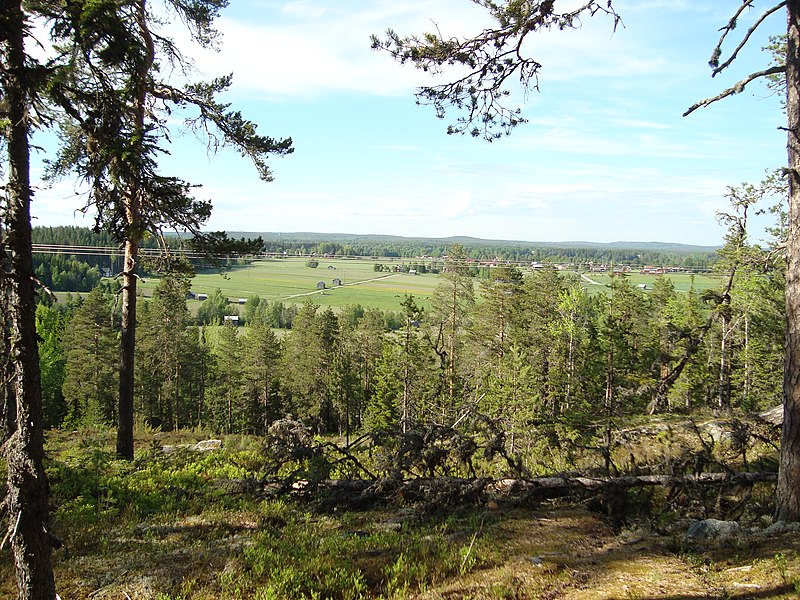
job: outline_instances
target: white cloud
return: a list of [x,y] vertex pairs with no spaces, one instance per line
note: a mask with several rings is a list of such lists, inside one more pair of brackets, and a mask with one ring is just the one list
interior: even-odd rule
[[[406,93],[430,80],[431,76],[408,65],[402,66],[394,62],[388,54],[370,50],[370,34],[382,35],[388,27],[393,27],[402,35],[433,29],[437,15],[445,19],[453,32],[468,30],[483,15],[483,11],[457,0],[434,2],[429,0],[403,3],[380,1],[365,9],[347,3],[299,1],[286,3],[280,11],[284,18],[277,22],[226,16],[219,20],[218,27],[224,37],[220,52],[195,51],[197,63],[209,76],[234,71],[237,88],[247,88],[274,98],[315,95],[327,91],[351,91],[381,94]],[[275,16],[275,12],[264,12],[263,17]]]

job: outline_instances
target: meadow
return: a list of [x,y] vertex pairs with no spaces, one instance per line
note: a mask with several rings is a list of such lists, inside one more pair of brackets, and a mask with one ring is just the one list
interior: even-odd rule
[[[687,292],[693,288],[699,294],[708,289],[717,288],[724,283],[725,277],[713,274],[670,273],[663,276],[672,281],[677,292]],[[591,293],[608,290],[611,282],[611,275],[607,273],[589,273],[582,274],[581,285]],[[636,272],[626,274],[627,279],[633,286],[646,285],[645,291],[651,290],[658,276],[650,274],[644,274]]]
[[[441,275],[375,272],[375,264],[390,265],[403,263],[399,261],[380,260],[321,258],[316,269],[306,266],[307,257],[294,257],[283,259],[259,260],[249,265],[233,267],[223,274],[211,269],[198,273],[193,280],[192,291],[196,294],[208,294],[219,288],[231,301],[256,295],[266,300],[301,304],[308,299],[321,306],[341,307],[353,304],[389,311],[400,311],[405,294],[412,294],[423,307],[441,280]],[[678,291],[686,292],[693,286],[698,293],[721,284],[719,275],[675,273],[667,275]],[[580,278],[581,285],[591,293],[605,293],[609,288],[611,276],[604,273],[576,273],[564,271]],[[657,276],[635,273],[626,275],[633,285],[645,284],[651,290]],[[144,295],[151,295],[157,279],[151,278],[141,284]],[[189,300],[190,310],[195,311],[200,301]],[[325,282],[326,290],[317,289],[318,282]],[[342,285],[334,285],[334,279],[340,280]]]
[[[401,304],[406,294],[413,294],[423,305],[436,288],[440,280],[438,275],[377,272],[373,269],[376,263],[388,265],[388,261],[337,259],[320,259],[317,268],[306,267],[307,257],[272,260],[259,260],[247,266],[234,267],[222,274],[215,270],[206,270],[197,274],[192,283],[192,291],[196,294],[207,294],[219,288],[231,301],[256,295],[266,300],[301,304],[308,299],[321,306],[341,307],[352,304],[360,304],[367,308],[395,311],[401,310]],[[145,295],[151,295],[156,279],[149,279],[141,286]],[[195,309],[200,301],[190,300],[190,309]],[[326,290],[317,289],[318,282],[325,282]],[[342,285],[334,285],[334,279],[340,280]]]

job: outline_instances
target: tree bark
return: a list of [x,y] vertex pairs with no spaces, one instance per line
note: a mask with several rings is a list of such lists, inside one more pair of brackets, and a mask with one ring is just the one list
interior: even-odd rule
[[787,246],[786,309],[784,395],[784,418],[782,434],[780,464],[777,488],[776,520],[800,521],[800,169],[800,0],[788,0],[787,5],[787,41],[786,74],[787,99],[786,103],[789,194],[789,213]]
[[121,347],[119,379],[118,421],[116,452],[120,457],[130,460],[134,458],[134,442],[133,438],[134,420],[134,369],[137,287],[137,275],[138,243],[134,240],[128,239],[125,244],[124,268],[122,274],[123,281],[121,311]]
[[10,273],[6,272],[10,328],[10,362],[13,378],[13,394],[16,401],[16,429],[5,445],[8,493],[6,501],[9,517],[6,539],[10,540],[14,558],[19,599],[48,600],[55,598],[55,585],[51,562],[51,535],[49,531],[49,488],[43,465],[42,397],[37,338],[35,323],[35,295],[32,259],[30,205],[32,194],[30,185],[29,93],[26,87],[24,37],[25,19],[20,0],[1,0],[0,5],[0,40],[3,44],[4,78],[3,91],[8,108],[9,121],[5,134],[8,152],[8,170],[7,205],[5,214]]

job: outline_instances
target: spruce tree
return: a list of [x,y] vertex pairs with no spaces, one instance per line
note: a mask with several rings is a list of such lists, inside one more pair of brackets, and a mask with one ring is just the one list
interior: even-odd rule
[[75,312],[64,334],[64,343],[67,348],[64,383],[62,390],[67,408],[66,423],[72,427],[83,425],[112,425],[116,417],[116,397],[118,372],[115,368],[117,337],[112,310],[113,298],[100,288],[94,288]]

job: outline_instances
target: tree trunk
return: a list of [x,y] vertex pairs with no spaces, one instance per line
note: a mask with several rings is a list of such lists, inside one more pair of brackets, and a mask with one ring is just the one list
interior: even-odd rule
[[721,315],[720,365],[719,367],[718,408],[726,410],[730,408],[731,388],[731,350],[732,342],[728,339],[733,333],[733,327],[730,323],[730,298],[726,294],[726,298],[722,306]]
[[6,498],[9,520],[6,536],[10,540],[15,562],[19,599],[48,600],[55,598],[55,586],[51,562],[51,535],[49,531],[49,489],[43,465],[42,399],[37,336],[35,326],[35,292],[33,280],[30,209],[31,196],[30,179],[28,113],[28,94],[26,88],[24,37],[25,19],[20,0],[1,0],[0,9],[3,19],[0,38],[3,42],[4,91],[9,119],[5,134],[8,153],[8,175],[6,220],[10,273],[6,273],[8,285],[3,288],[9,294],[10,322],[10,365],[13,376],[13,395],[16,401],[16,429],[6,445],[8,494]]
[[782,433],[780,465],[777,487],[776,520],[800,521],[800,170],[800,84],[800,0],[789,0],[787,4],[788,25],[786,67],[787,99],[787,139],[789,194],[789,215],[787,249],[785,358],[784,387],[784,419]]
[[[134,380],[137,274],[139,247],[143,235],[141,190],[138,181],[133,181],[128,187],[125,202],[126,221],[125,258],[123,273],[120,374],[119,389],[119,406],[117,442],[117,452],[121,457],[132,460],[134,455],[133,433],[134,413]],[[138,67],[135,82],[137,86],[136,103],[134,107],[134,133],[132,137],[138,141],[140,157],[145,154],[143,146],[147,108],[148,88],[148,79],[155,60],[155,51],[154,42],[147,23],[146,0],[138,0],[136,17],[138,29],[146,48],[144,59]]]
[[120,364],[117,445],[116,450],[118,455],[131,461],[134,456],[133,430],[134,426],[134,366],[137,288],[137,269],[138,245],[134,240],[128,239],[125,244],[125,261],[122,275],[123,279],[121,310],[121,353]]
[[11,311],[11,281],[5,274],[12,272],[11,258],[6,248],[7,244],[5,237],[5,223],[0,223],[0,286],[0,358],[0,401],[0,443],[4,443],[16,429],[16,406],[13,376],[14,368],[9,359],[11,355],[11,334],[12,330]]
[[[554,476],[528,479],[452,478],[447,477],[408,479],[343,479],[314,482],[315,497],[323,497],[327,507],[357,508],[385,502],[390,504],[401,499],[405,505],[420,503],[429,505],[445,501],[450,506],[501,501],[507,504],[529,505],[558,498],[568,498],[573,501],[608,494],[614,499],[627,489],[689,486],[696,488],[725,490],[741,486],[746,488],[758,483],[775,481],[775,473],[763,472],[730,473],[726,472],[680,476],[664,475],[606,477],[577,477]],[[287,487],[284,481],[273,480],[264,483],[264,489],[271,493],[286,493],[300,497],[309,497],[305,487]]]

